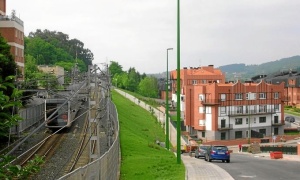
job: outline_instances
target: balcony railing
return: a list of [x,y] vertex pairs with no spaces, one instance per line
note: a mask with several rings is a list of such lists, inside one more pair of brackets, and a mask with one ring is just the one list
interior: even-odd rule
[[200,101],[203,103],[201,104],[208,105],[216,105],[220,104],[221,100],[219,99],[207,99]]
[[233,111],[229,111],[228,114],[230,116],[247,116],[252,115],[267,114],[273,114],[277,112],[279,112],[273,109],[267,109],[265,110],[256,110],[240,111],[236,111],[238,110]]
[[7,16],[0,16],[0,21],[15,21],[16,22],[22,26],[23,26],[23,21],[17,17],[16,16],[12,17],[13,16],[9,16],[5,15]]
[[220,125],[218,126],[218,130],[228,130],[233,129],[233,124],[226,124],[224,125]]

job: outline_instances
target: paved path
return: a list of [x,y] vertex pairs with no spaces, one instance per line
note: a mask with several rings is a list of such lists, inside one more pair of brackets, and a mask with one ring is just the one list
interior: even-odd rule
[[187,154],[182,154],[181,158],[186,168],[186,180],[233,180],[233,179],[230,174],[218,166],[212,163],[209,163],[203,160],[195,159],[195,157],[193,155],[192,157]]

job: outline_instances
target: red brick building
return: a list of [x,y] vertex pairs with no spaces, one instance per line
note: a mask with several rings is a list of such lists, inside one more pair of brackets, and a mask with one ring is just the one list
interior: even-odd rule
[[[181,115],[187,132],[200,138],[210,140],[223,140],[252,137],[266,135],[264,136],[278,135],[283,134],[284,116],[283,110],[284,88],[284,82],[278,85],[268,84],[263,81],[256,83],[251,82],[243,83],[239,82],[233,83],[225,83],[225,75],[218,69],[216,69],[212,66],[205,67],[193,68],[189,69],[185,68],[180,71],[181,85],[181,90],[180,94],[181,98]],[[171,72],[172,88],[173,101],[177,102],[176,87],[176,79],[177,75],[176,70]]]
[[11,53],[13,56],[17,65],[18,65],[19,69],[20,70],[22,75],[24,75],[24,69],[25,65],[24,58],[24,28],[23,21],[16,17],[15,12],[12,12],[11,16],[6,15],[6,0],[0,0],[0,34],[5,38],[7,42],[11,47]]

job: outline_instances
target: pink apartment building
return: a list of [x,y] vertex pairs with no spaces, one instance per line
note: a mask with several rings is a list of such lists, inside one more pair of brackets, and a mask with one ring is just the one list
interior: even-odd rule
[[[276,85],[267,83],[263,81],[258,83],[248,82],[244,83],[238,82],[225,83],[225,74],[211,65],[206,67],[193,68],[180,70],[181,88],[180,96],[181,102],[180,101],[181,118],[183,119],[186,130],[190,135],[195,135],[199,138],[209,140],[224,140],[262,136],[278,135],[283,134],[284,116],[283,110],[284,104],[284,83]],[[176,80],[177,76],[176,69],[169,74],[172,82],[172,100],[177,102],[176,87]]]
[[[12,54],[17,65],[22,75],[24,75],[24,70],[25,65],[24,58],[24,28],[23,21],[16,17],[15,13],[13,12],[10,16],[6,15],[6,0],[0,0],[0,34],[5,38],[7,42],[11,47],[11,54]],[[21,80],[24,79],[24,76],[22,78],[18,78]]]

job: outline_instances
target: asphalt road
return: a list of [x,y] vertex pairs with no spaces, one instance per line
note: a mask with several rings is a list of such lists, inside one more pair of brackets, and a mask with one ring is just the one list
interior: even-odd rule
[[220,167],[226,171],[236,180],[252,179],[263,180],[274,180],[289,179],[293,180],[300,179],[300,162],[298,161],[279,160],[274,160],[258,156],[253,156],[242,154],[233,153],[235,154],[231,154],[231,163],[222,163],[222,161],[213,161],[211,162]]

